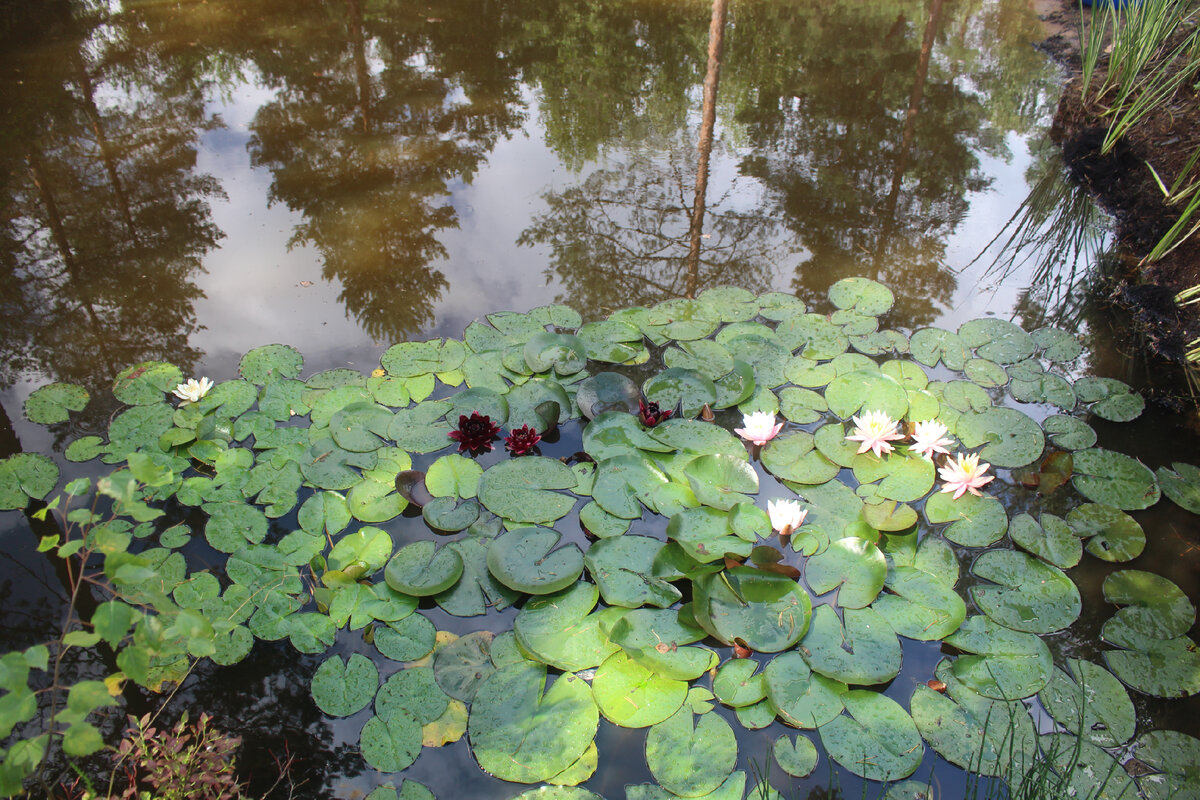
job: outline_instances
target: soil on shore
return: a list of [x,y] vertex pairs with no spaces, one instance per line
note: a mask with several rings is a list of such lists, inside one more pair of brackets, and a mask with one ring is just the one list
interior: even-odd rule
[[[1051,130],[1051,139],[1062,148],[1064,161],[1071,173],[1115,219],[1121,266],[1112,289],[1112,300],[1131,314],[1154,352],[1173,361],[1183,362],[1187,343],[1200,336],[1200,304],[1179,308],[1173,300],[1176,293],[1200,283],[1200,234],[1195,235],[1155,264],[1141,261],[1179,217],[1180,206],[1168,206],[1147,164],[1151,164],[1168,187],[1200,145],[1200,95],[1189,84],[1135,128],[1108,155],[1100,152],[1108,123],[1099,104],[1081,100],[1079,40],[1080,10],[1077,0],[1032,0],[1050,35],[1041,46],[1067,69],[1069,76]],[[1096,72],[1101,73],[1105,66],[1103,58]]]

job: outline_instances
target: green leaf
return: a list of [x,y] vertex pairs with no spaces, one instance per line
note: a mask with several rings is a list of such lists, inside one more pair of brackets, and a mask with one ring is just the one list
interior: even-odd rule
[[302,504],[298,512],[298,522],[302,529],[313,535],[326,536],[335,536],[347,527],[352,518],[346,501],[339,493],[326,491],[313,494]]
[[555,530],[539,527],[518,528],[493,540],[489,547],[487,558],[488,569],[497,580],[514,590],[534,594],[550,594],[572,585],[583,571],[583,553],[573,544],[554,550],[562,535]]
[[103,738],[97,728],[89,723],[80,721],[70,725],[63,734],[62,743],[63,751],[67,756],[81,757],[91,755],[104,747]]
[[647,401],[658,403],[664,409],[673,409],[680,406],[682,417],[696,417],[704,405],[712,406],[716,404],[717,396],[716,388],[711,380],[692,370],[677,368],[669,368],[644,381],[642,389]]
[[877,371],[860,370],[839,375],[827,387],[825,396],[831,411],[844,420],[850,418],[861,410],[885,411],[892,419],[902,419],[908,411],[908,395],[904,388],[896,379]]
[[393,416],[392,412],[383,406],[369,402],[356,402],[344,406],[332,415],[329,422],[330,435],[336,444],[346,451],[363,453],[374,452],[384,445]]
[[705,505],[724,510],[728,510],[737,504],[751,501],[742,492],[758,493],[758,473],[741,457],[725,455],[705,455],[693,460],[683,469],[698,500]]
[[729,645],[737,638],[743,640],[749,648],[757,652],[779,652],[793,646],[807,631],[812,609],[810,598],[794,579],[778,573],[759,570],[751,567],[735,567],[693,580],[694,613],[704,628]]
[[848,714],[839,716],[820,728],[821,741],[831,758],[853,773],[867,779],[888,781],[902,779],[912,774],[923,759],[924,749],[921,737],[913,720],[898,703],[884,695],[869,690],[851,690],[842,697]]
[[656,559],[666,543],[652,537],[636,535],[626,535],[594,542],[584,556],[585,565],[608,605],[635,609],[647,604],[667,609],[682,597],[680,591],[657,574]]
[[844,627],[831,606],[821,605],[814,612],[811,627],[800,643],[800,651],[813,671],[845,683],[863,685],[886,683],[899,673],[902,660],[901,646],[891,627],[882,616],[871,608],[847,609],[843,612],[845,623]]
[[704,639],[705,631],[684,622],[676,610],[642,609],[628,611],[611,627],[608,637],[636,661],[654,672],[673,679],[688,680],[696,678],[717,664],[718,660],[715,652],[703,647],[688,647],[683,645]]
[[1021,514],[1010,521],[1009,534],[1017,545],[1060,569],[1067,569],[1078,564],[1082,556],[1082,543],[1068,523],[1061,518],[1051,514],[1042,514],[1036,522],[1030,514]]
[[957,371],[962,370],[969,355],[967,348],[957,334],[938,328],[931,327],[917,330],[910,339],[910,352],[915,359],[926,366],[933,367],[941,361],[947,368]]
[[60,472],[58,466],[50,459],[44,455],[31,453],[19,453],[0,461],[0,510],[17,509],[24,509],[31,498],[37,500],[44,498],[57,484]]
[[1039,700],[1048,713],[1068,731],[1077,732],[1093,744],[1102,747],[1116,747],[1130,740],[1135,733],[1136,723],[1135,709],[1124,687],[1110,672],[1091,662],[1072,658],[1067,661],[1071,675],[1061,669],[1055,669],[1050,682],[1038,695]]
[[1021,467],[1032,463],[1042,455],[1045,443],[1043,431],[1034,421],[1020,411],[1006,408],[994,408],[980,413],[964,413],[957,423],[955,433],[965,447],[972,448],[985,445],[980,453],[981,460],[1003,468]]
[[425,484],[430,493],[436,497],[449,496],[463,498],[475,498],[480,477],[483,472],[482,468],[473,460],[457,454],[450,454],[438,458],[429,468],[425,476]]
[[1002,538],[1009,524],[1003,505],[995,497],[965,494],[955,501],[949,493],[937,493],[928,498],[924,508],[926,519],[932,524],[953,522],[942,534],[949,540],[965,547],[987,547]]
[[1104,651],[1105,660],[1110,669],[1126,684],[1139,691],[1157,697],[1183,697],[1200,693],[1200,653],[1195,642],[1186,636],[1166,639],[1148,636],[1135,629],[1127,617],[1115,616],[1105,623],[1101,631],[1101,639],[1124,649]]
[[492,674],[476,694],[470,708],[469,731],[474,756],[484,770],[501,779],[523,783],[544,781],[566,770],[583,754],[595,736],[599,715],[589,684],[572,673],[562,674],[546,692],[546,671],[544,666],[530,663],[508,665]]
[[375,698],[376,714],[385,719],[391,719],[397,711],[404,711],[422,725],[435,721],[444,713],[451,699],[436,683],[433,668],[413,666],[392,674],[384,683]]
[[735,768],[737,756],[737,742],[732,728],[720,716],[709,714],[695,718],[690,709],[682,708],[667,719],[651,728],[646,738],[646,760],[652,774],[662,786],[680,796],[693,797],[707,794],[722,785]]
[[134,406],[147,406],[161,402],[165,393],[172,392],[177,385],[183,382],[183,375],[177,366],[164,362],[147,361],[127,368],[117,375],[113,385],[114,395],[123,403]]
[[449,403],[438,401],[425,401],[409,409],[401,409],[395,413],[387,431],[387,437],[397,443],[400,448],[413,453],[427,453],[442,449],[453,442],[448,436],[453,428],[442,419],[451,408]]
[[1145,509],[1160,499],[1160,491],[1152,472],[1138,460],[1120,453],[1099,448],[1075,452],[1073,484],[1078,491],[1090,500],[1125,510]]
[[1140,525],[1131,516],[1116,508],[1098,503],[1085,503],[1071,510],[1065,519],[1077,536],[1088,539],[1087,546],[1088,552],[1106,561],[1115,562],[1129,561],[1141,554],[1146,544],[1146,537]]
[[440,593],[452,587],[459,579],[463,570],[462,559],[458,552],[450,547],[438,548],[434,541],[422,540],[403,546],[386,564],[385,579],[389,586],[399,592],[415,597],[421,597]]
[[374,644],[381,654],[390,659],[401,662],[414,661],[428,655],[434,648],[436,631],[432,622],[424,614],[414,613],[396,622],[389,623],[385,626],[376,627],[374,634]]
[[617,646],[608,640],[606,622],[609,626],[624,611],[616,609],[593,613],[598,597],[597,586],[580,580],[572,586],[555,593],[531,598],[517,616],[514,625],[515,638],[524,652],[537,660],[565,671],[576,671],[596,666],[617,650]]
[[808,559],[805,571],[805,580],[817,595],[824,594],[840,586],[837,604],[843,608],[857,609],[866,607],[877,597],[884,584],[887,573],[887,563],[881,551],[871,542],[855,537],[846,537],[831,543],[825,551]]
[[988,617],[1013,630],[1042,634],[1052,633],[1070,626],[1079,616],[1081,609],[1080,594],[1074,583],[1058,569],[1017,550],[993,550],[984,553],[975,560],[971,570],[975,575],[999,585],[977,585],[970,588],[971,599]]
[[978,356],[1003,364],[1015,364],[1033,355],[1037,346],[1031,336],[1014,323],[998,318],[980,318],[963,323],[958,330],[959,337],[966,346],[975,349]]
[[470,616],[483,614],[490,608],[502,609],[513,604],[520,595],[495,579],[487,568],[487,554],[491,539],[483,536],[474,536],[453,542],[449,546],[457,550],[463,561],[463,575],[455,586],[436,596],[435,601],[447,612],[457,616]]
[[592,683],[594,696],[600,712],[611,722],[625,728],[642,728],[657,724],[673,715],[683,704],[688,692],[688,681],[667,678],[653,672],[632,659],[623,651],[618,650],[611,655],[597,668]]
[[823,314],[805,313],[786,318],[777,325],[776,333],[783,341],[786,347],[793,352],[800,351],[799,355],[815,361],[819,361],[831,359],[845,352],[849,345],[849,340],[840,327],[830,322]]
[[1136,752],[1138,759],[1157,770],[1159,774],[1142,778],[1141,786],[1151,800],[1165,800],[1170,797],[1179,800],[1195,800],[1197,793],[1196,787],[1200,786],[1200,740],[1183,733],[1167,730],[1156,730],[1143,733],[1136,741]]
[[733,553],[744,557],[749,555],[752,545],[734,533],[728,513],[715,509],[700,507],[677,512],[669,521],[666,533],[668,539],[677,542],[689,556],[704,564],[721,558],[727,553]]
[[65,422],[69,419],[70,412],[83,411],[89,400],[89,394],[85,388],[79,385],[64,383],[51,383],[37,389],[30,394],[24,404],[25,415],[31,421],[39,424],[48,425]]
[[364,760],[372,767],[382,772],[398,772],[404,770],[414,762],[422,749],[421,728],[417,721],[404,711],[396,710],[389,717],[373,716],[365,723],[360,735],[360,747]]
[[243,378],[251,383],[262,386],[284,379],[298,378],[304,362],[303,355],[293,347],[281,344],[261,346],[248,351],[242,358],[239,364],[239,371]]
[[1160,467],[1155,473],[1163,493],[1177,505],[1195,514],[1200,514],[1200,468],[1190,464],[1178,462],[1174,462],[1170,470],[1165,467]]
[[568,513],[575,503],[574,496],[559,494],[553,490],[572,489],[576,484],[576,477],[569,467],[555,459],[537,456],[528,456],[498,463],[484,472],[479,483],[478,498],[486,508],[501,517],[514,522],[551,523]]
[[1016,700],[1036,694],[1050,681],[1053,665],[1049,650],[1045,643],[1034,634],[1012,631],[984,616],[974,616],[968,618],[956,632],[943,641],[971,655],[959,656],[952,664],[953,674],[975,692],[994,699]]
[[375,695],[379,685],[378,671],[371,660],[359,654],[352,654],[345,663],[340,656],[332,656],[321,663],[314,674],[311,684],[311,693],[319,709],[329,716],[342,717],[351,716],[367,706]]
[[1106,601],[1122,607],[1115,616],[1136,633],[1149,637],[1168,639],[1184,635],[1189,631],[1196,621],[1196,608],[1186,595],[1176,584],[1164,577],[1146,571],[1125,569],[1113,572],[1104,579],[1103,592]]
[[492,632],[484,630],[474,632],[458,638],[435,650],[433,664],[435,679],[443,691],[454,699],[467,703],[472,702],[479,687],[495,670],[490,655],[492,641],[495,637]]
[[1031,336],[1038,348],[1042,349],[1042,357],[1050,361],[1061,363],[1072,361],[1082,353],[1083,348],[1075,336],[1066,331],[1051,327],[1044,327],[1032,332]]
[[785,773],[794,777],[801,778],[806,777],[812,773],[816,767],[818,759],[818,754],[815,746],[809,738],[799,735],[795,736],[781,735],[774,742],[772,749],[776,762]]
[[102,454],[105,450],[103,438],[91,435],[82,437],[70,443],[63,455],[70,461],[79,463],[88,461]]
[[961,597],[948,585],[931,574],[912,566],[896,566],[888,575],[885,585],[890,592],[877,598],[871,605],[892,627],[899,635],[923,641],[939,641],[957,630],[966,617],[966,607]]
[[843,704],[841,698],[847,690],[845,684],[820,674],[814,673],[801,655],[801,651],[791,650],[776,656],[767,666],[764,672],[768,698],[778,711],[778,715],[785,723],[799,728],[814,729],[829,722],[843,710]]
[[213,548],[224,553],[235,553],[248,542],[255,544],[262,542],[266,536],[270,523],[262,511],[252,506],[233,503],[219,503],[208,509],[210,516],[205,528],[205,537]]

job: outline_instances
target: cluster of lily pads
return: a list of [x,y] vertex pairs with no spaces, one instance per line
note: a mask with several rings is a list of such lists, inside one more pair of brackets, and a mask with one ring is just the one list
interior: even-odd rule
[[[114,418],[107,434],[73,441],[66,458],[124,465],[101,491],[114,498],[116,518],[91,523],[87,552],[102,553],[115,596],[91,630],[120,650],[121,676],[155,688],[182,676],[194,657],[233,665],[259,640],[289,640],[302,653],[319,653],[353,636],[357,653],[324,659],[312,677],[312,700],[333,718],[362,715],[361,754],[380,773],[402,772],[424,751],[466,737],[479,767],[502,780],[559,787],[538,797],[596,798],[580,785],[606,764],[595,740],[600,721],[645,731],[644,758],[657,784],[629,785],[627,798],[744,797],[734,724],[753,730],[784,723],[772,753],[783,772],[804,777],[817,766],[816,736],[833,763],[868,780],[904,782],[931,750],[979,774],[1019,781],[1036,759],[1069,776],[1080,796],[1200,798],[1200,740],[1175,731],[1138,731],[1129,691],[1170,698],[1200,692],[1200,658],[1190,637],[1196,607],[1174,583],[1147,571],[1119,568],[1104,581],[1104,598],[1119,609],[1103,627],[1105,665],[1070,657],[1057,665],[1043,636],[1069,628],[1081,613],[1081,595],[1067,572],[1085,556],[1121,563],[1141,554],[1146,534],[1132,515],[1166,496],[1200,514],[1200,469],[1183,463],[1154,473],[1132,457],[1098,447],[1087,417],[1126,422],[1142,413],[1142,399],[1120,380],[1066,377],[1081,345],[1067,332],[988,319],[906,333],[879,327],[894,298],[882,284],[853,277],[830,287],[831,313],[811,311],[795,296],[721,288],[588,322],[563,305],[491,314],[456,339],[396,344],[371,376],[339,368],[301,379],[302,354],[282,344],[256,348],[240,361],[240,379],[183,386],[179,369],[164,363],[139,364],[118,375],[113,392],[129,407]],[[59,471],[45,456],[21,455],[0,463],[0,504],[13,509],[51,492]],[[901,672],[901,638],[943,643],[953,649],[903,705],[882,691]],[[433,604],[458,617],[518,606],[513,624],[460,636],[437,629],[421,608]],[[31,394],[26,411],[34,421],[57,423],[89,401],[79,388],[55,384]],[[140,510],[171,498],[206,514],[202,533]],[[371,799],[431,797],[426,787],[409,781],[376,789]],[[1057,728],[1039,736],[1026,701],[1035,697]],[[190,569],[204,547],[225,555],[223,567]],[[558,459],[540,450],[574,438],[580,451]],[[964,560],[975,579],[965,596],[956,589]],[[908,797],[924,785],[909,780],[888,796]],[[1119,762],[1135,755],[1142,774],[1132,778]],[[997,494],[1030,511],[1012,517]],[[1061,515],[1038,511],[1051,494]]]

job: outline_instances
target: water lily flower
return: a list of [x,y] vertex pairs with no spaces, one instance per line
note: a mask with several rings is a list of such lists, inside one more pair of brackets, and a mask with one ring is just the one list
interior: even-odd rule
[[987,463],[980,463],[978,454],[965,455],[959,452],[955,459],[946,461],[945,465],[939,468],[939,477],[946,483],[940,490],[947,493],[953,492],[953,499],[958,499],[967,491],[976,496],[982,496],[978,489],[993,480],[994,476],[983,475],[991,465]]
[[909,450],[927,459],[932,459],[933,454],[937,453],[949,455],[947,447],[953,444],[953,440],[949,438],[944,438],[948,430],[944,424],[936,420],[928,420],[915,423],[915,430],[913,434],[913,444],[909,446]]
[[773,529],[781,533],[794,531],[802,524],[808,513],[807,509],[802,508],[800,503],[795,500],[769,500],[768,505],[768,512],[771,523]]
[[642,424],[647,427],[653,427],[672,416],[673,410],[669,409],[665,410],[660,409],[659,403],[653,402],[646,402],[639,399],[639,418]]
[[889,442],[905,438],[897,429],[898,423],[890,418],[884,411],[868,411],[859,416],[854,416],[853,421],[856,427],[853,434],[844,436],[846,440],[854,440],[862,442],[856,453],[861,454],[871,450],[878,457],[893,451],[895,447]]
[[533,428],[526,424],[517,429],[513,429],[505,439],[505,448],[515,456],[523,455],[531,451],[534,446],[541,440],[540,434]]
[[473,412],[469,418],[465,415],[460,415],[457,430],[449,432],[448,436],[459,443],[459,453],[468,452],[475,455],[492,450],[492,442],[498,439],[500,427],[492,422],[489,416]]
[[735,428],[734,432],[743,438],[750,441],[759,446],[776,437],[783,427],[782,422],[776,424],[774,414],[764,411],[758,411],[743,415],[743,428]]
[[180,399],[184,401],[184,404],[197,402],[206,395],[214,387],[215,383],[206,377],[201,377],[198,382],[195,378],[190,378],[184,383],[178,384],[174,389],[173,394]]

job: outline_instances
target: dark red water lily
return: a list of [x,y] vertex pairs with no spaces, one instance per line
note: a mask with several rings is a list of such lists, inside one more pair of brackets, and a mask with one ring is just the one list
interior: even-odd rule
[[537,431],[526,424],[517,429],[513,429],[505,439],[505,448],[515,456],[523,455],[531,451],[537,443],[541,441],[541,437]]
[[639,400],[639,418],[642,424],[647,427],[652,427],[672,416],[673,410],[662,410],[658,403]]
[[459,443],[459,453],[468,452],[475,455],[492,450],[492,442],[498,439],[500,427],[492,422],[488,416],[473,412],[469,418],[465,414],[459,417],[458,429],[450,432],[448,436]]

